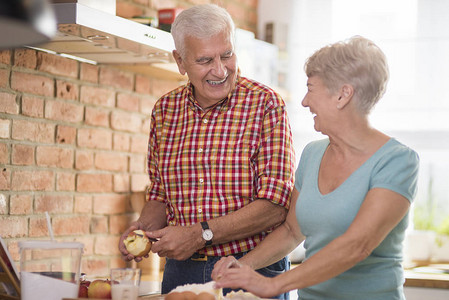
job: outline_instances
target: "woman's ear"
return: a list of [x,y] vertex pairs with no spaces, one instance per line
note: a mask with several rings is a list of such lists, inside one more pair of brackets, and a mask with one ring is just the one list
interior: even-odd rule
[[178,67],[178,69],[181,75],[185,75],[186,73],[186,71],[183,65],[183,60],[180,54],[175,50],[174,49],[172,53]]
[[337,100],[337,109],[341,109],[343,108],[351,101],[354,94],[354,88],[349,84],[344,84],[341,88],[339,94],[339,96]]

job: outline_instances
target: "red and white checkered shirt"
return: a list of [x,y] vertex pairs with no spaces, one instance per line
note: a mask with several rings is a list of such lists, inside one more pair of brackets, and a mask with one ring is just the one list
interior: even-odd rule
[[[257,199],[266,199],[271,202],[288,208],[290,204],[290,195],[293,188],[294,172],[294,154],[291,132],[284,103],[280,96],[269,88],[254,81],[238,76],[236,86],[227,98],[205,113],[194,99],[190,82],[174,90],[159,98],[152,111],[148,158],[148,169],[151,183],[148,193],[149,201],[161,201],[167,204],[167,224],[185,226],[225,215],[237,210]],[[222,256],[252,250],[268,232],[263,232],[257,235],[223,244],[210,246],[201,251],[210,256]]]

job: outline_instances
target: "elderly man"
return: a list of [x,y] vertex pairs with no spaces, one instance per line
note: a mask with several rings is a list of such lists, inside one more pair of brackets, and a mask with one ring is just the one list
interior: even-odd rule
[[[294,156],[291,133],[284,103],[280,96],[271,89],[257,82],[240,76],[234,46],[234,24],[229,14],[223,9],[214,4],[195,6],[180,13],[171,27],[176,49],[173,54],[181,74],[187,74],[190,82],[162,96],[155,105],[152,114],[149,143],[148,168],[151,183],[147,202],[139,218],[122,236],[119,247],[124,259],[140,261],[141,257],[135,257],[127,252],[122,242],[131,230],[143,229],[149,237],[159,240],[151,246],[154,253],[167,257],[162,286],[162,293],[167,293],[177,286],[189,283],[203,283],[211,280],[210,276],[214,265],[221,257],[231,255],[240,258],[252,249],[275,227],[284,221],[289,207],[294,175]],[[288,269],[289,261],[285,258],[258,271],[267,276],[274,276]]]

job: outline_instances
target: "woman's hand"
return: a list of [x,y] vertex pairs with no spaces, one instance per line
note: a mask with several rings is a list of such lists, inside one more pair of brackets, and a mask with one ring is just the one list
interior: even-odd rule
[[241,288],[257,296],[264,298],[268,298],[276,296],[277,294],[273,278],[265,277],[253,270],[249,266],[239,263],[234,257],[230,256],[221,259],[216,265],[212,273],[212,278],[216,281],[215,288],[229,288],[236,289]]
[[214,266],[214,268],[211,274],[211,278],[215,281],[218,281],[222,276],[222,275],[227,269],[232,268],[239,268],[243,265],[233,256],[228,256],[226,257],[222,257]]

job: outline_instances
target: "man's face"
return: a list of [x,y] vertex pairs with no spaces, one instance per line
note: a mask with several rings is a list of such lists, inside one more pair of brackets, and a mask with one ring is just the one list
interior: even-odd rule
[[201,106],[211,105],[225,98],[234,89],[237,72],[237,59],[231,42],[225,33],[220,33],[208,39],[200,39],[189,36],[186,37],[185,42],[186,50],[185,57],[181,58],[179,54],[174,50],[174,54],[180,73],[184,75],[186,72],[194,88],[194,95],[196,100]]

